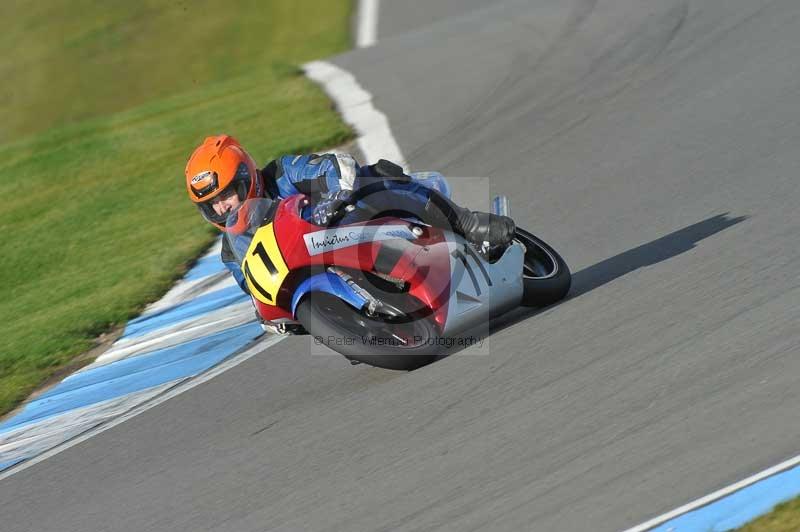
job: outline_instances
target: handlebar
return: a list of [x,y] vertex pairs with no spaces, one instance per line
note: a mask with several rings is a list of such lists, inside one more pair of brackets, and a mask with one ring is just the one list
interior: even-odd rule
[[[348,199],[342,201],[342,206],[338,208],[329,220],[329,225],[333,225],[337,223],[348,213],[353,211],[357,203],[371,194],[385,190],[389,190],[388,183],[400,183],[404,184],[410,182],[410,178],[406,176],[394,178],[386,178],[380,181],[374,182],[354,190]],[[369,206],[363,207],[369,211]]]

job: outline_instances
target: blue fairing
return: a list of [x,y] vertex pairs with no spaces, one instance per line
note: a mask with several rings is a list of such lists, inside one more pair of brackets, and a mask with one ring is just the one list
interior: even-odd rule
[[296,316],[296,308],[304,295],[310,292],[325,292],[338,297],[355,308],[358,309],[362,308],[366,302],[364,298],[355,293],[351,287],[337,275],[326,272],[311,277],[302,282],[294,292],[291,305],[292,315]]

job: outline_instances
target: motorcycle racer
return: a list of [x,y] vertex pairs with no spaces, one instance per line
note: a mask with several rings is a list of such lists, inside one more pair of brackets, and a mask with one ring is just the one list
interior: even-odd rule
[[[228,216],[248,199],[263,197],[281,199],[300,193],[307,195],[313,203],[306,220],[325,227],[346,202],[354,190],[377,185],[375,193],[361,201],[374,211],[399,213],[417,218],[428,224],[451,229],[475,245],[491,249],[504,249],[514,237],[515,225],[510,218],[482,212],[475,212],[457,205],[445,194],[425,186],[404,173],[400,166],[382,159],[373,165],[361,166],[348,154],[329,154],[285,155],[271,161],[261,169],[236,139],[228,135],[207,137],[194,151],[185,168],[186,187],[191,201],[196,204],[205,220],[224,232]],[[225,238],[221,253],[222,261],[246,293],[247,288],[240,268]]]

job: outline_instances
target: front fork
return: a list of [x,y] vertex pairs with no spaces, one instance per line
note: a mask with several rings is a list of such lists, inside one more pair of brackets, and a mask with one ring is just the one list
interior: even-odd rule
[[510,209],[509,202],[508,198],[504,195],[498,195],[493,199],[492,203],[491,212],[496,215],[510,217]]

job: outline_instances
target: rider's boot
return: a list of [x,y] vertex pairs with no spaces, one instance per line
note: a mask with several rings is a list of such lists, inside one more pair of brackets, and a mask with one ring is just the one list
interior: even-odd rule
[[499,216],[494,214],[464,209],[466,212],[463,216],[462,229],[464,237],[471,243],[479,247],[486,246],[490,248],[498,248],[503,250],[510,244],[513,239],[516,227],[514,222],[511,218],[504,216]]
[[461,235],[469,242],[479,248],[502,251],[511,243],[515,230],[515,223],[511,218],[483,212],[473,211],[459,206],[440,193],[433,190],[425,207],[426,216],[435,225],[442,226],[444,220],[457,233]]

